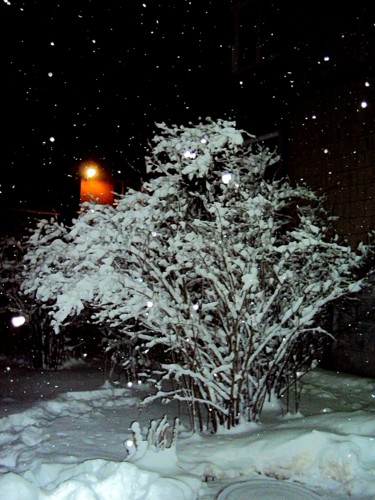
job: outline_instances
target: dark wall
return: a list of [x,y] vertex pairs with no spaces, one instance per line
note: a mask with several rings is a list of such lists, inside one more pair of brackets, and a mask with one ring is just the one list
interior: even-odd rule
[[287,139],[287,155],[288,173],[294,181],[304,181],[314,189],[326,195],[326,206],[333,215],[338,216],[336,227],[340,235],[348,240],[354,246],[360,241],[368,242],[368,233],[375,228],[375,144],[374,121],[374,91],[371,87],[375,82],[362,76],[349,82],[338,82],[333,86],[324,86],[324,79],[320,89],[302,101],[291,111]]

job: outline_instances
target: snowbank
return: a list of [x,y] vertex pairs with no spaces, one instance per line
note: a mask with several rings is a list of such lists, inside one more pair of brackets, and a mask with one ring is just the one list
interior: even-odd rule
[[[293,418],[283,417],[278,406],[271,408],[260,424],[243,425],[234,432],[223,432],[217,435],[192,435],[186,429],[181,432],[177,444],[177,451],[169,449],[159,451],[144,447],[143,455],[138,453],[133,464],[126,460],[127,453],[124,444],[131,434],[129,427],[131,422],[138,421],[145,431],[150,419],[161,417],[166,411],[171,419],[176,415],[176,407],[154,403],[150,408],[140,411],[138,406],[141,396],[139,389],[101,387],[93,390],[88,380],[87,385],[91,390],[61,394],[53,400],[35,403],[29,409],[0,419],[0,500],[30,500],[53,499],[70,500],[133,499],[161,500],[177,499],[214,498],[215,485],[223,485],[246,478],[273,478],[302,484],[326,498],[375,498],[375,435],[374,402],[375,384],[373,380],[345,376],[319,370],[307,377],[303,391],[301,413]],[[214,481],[205,484],[205,478]],[[7,405],[5,397],[1,404]]]

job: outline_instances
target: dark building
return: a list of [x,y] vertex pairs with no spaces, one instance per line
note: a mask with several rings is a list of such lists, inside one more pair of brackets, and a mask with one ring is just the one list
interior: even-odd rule
[[[326,208],[337,217],[336,228],[342,239],[355,246],[361,241],[368,242],[368,233],[375,229],[375,175],[374,66],[375,62],[374,11],[372,2],[336,3],[242,0],[234,4],[232,9],[234,28],[232,58],[232,72],[238,89],[236,107],[239,111],[241,126],[265,138],[277,139],[283,170],[293,181],[304,182],[326,196]],[[329,367],[361,374],[375,376],[375,304],[374,286],[362,294],[361,299],[344,312],[340,309],[335,312],[336,341],[326,363]]]

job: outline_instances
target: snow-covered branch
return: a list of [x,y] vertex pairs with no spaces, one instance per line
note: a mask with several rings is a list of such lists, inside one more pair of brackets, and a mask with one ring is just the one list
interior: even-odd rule
[[[310,369],[326,334],[319,324],[319,315],[329,303],[360,288],[361,283],[354,279],[353,272],[360,264],[366,252],[357,253],[329,236],[327,220],[320,197],[305,186],[293,186],[287,179],[277,180],[263,174],[279,159],[274,152],[244,142],[245,132],[237,129],[234,122],[209,120],[196,126],[171,126],[158,124],[160,133],[153,139],[153,149],[146,161],[150,179],[140,193],[129,191],[116,207],[87,206],[70,229],[44,221],[30,239],[25,264],[23,290],[48,306],[56,332],[71,318],[92,311],[91,320],[104,324],[133,346],[142,345],[142,352],[148,352],[159,378],[159,397],[189,401],[193,408],[192,415],[200,415],[200,426],[206,413],[214,430],[220,425],[233,426],[245,415],[252,420],[258,420],[266,395],[281,394],[294,373]],[[156,362],[151,356],[156,350],[162,351]],[[166,383],[173,387],[169,392],[161,387]]]

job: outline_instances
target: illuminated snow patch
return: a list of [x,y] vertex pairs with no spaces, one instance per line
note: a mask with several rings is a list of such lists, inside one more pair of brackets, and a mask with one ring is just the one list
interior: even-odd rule
[[225,173],[223,174],[222,175],[222,181],[224,184],[228,184],[230,181],[232,177],[232,174],[230,173]]
[[184,158],[191,159],[195,159],[197,155],[196,152],[188,150],[185,150],[183,154]]

